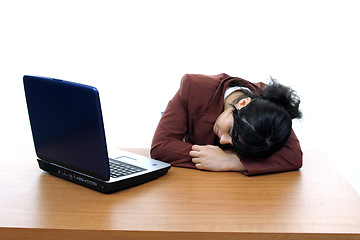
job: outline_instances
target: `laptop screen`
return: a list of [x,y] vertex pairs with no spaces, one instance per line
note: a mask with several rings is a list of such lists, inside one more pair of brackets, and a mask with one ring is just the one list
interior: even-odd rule
[[86,174],[104,180],[109,180],[110,176],[108,158],[99,95],[97,89],[93,87],[61,80],[40,77],[28,76],[24,76],[24,86],[32,132],[37,155],[40,159],[54,163]]

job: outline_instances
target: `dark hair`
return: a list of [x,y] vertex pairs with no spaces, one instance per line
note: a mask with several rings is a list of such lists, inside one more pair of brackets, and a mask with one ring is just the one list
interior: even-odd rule
[[285,144],[291,133],[292,129],[292,119],[297,118],[301,118],[302,114],[299,109],[300,100],[295,91],[288,87],[279,84],[274,78],[271,82],[259,96],[251,95],[252,100],[248,105],[240,109],[235,109],[233,113],[234,117],[234,125],[232,131],[232,142],[236,152],[243,158],[260,158],[269,156],[281,148]]

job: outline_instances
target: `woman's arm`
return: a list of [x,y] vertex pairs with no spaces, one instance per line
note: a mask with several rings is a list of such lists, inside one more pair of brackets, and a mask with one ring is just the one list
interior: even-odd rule
[[169,103],[159,123],[154,135],[150,153],[152,158],[172,164],[174,166],[190,168],[196,168],[189,155],[192,147],[192,144],[184,142],[184,138],[187,132],[187,120],[188,116],[187,101],[187,85],[183,80],[180,89]]

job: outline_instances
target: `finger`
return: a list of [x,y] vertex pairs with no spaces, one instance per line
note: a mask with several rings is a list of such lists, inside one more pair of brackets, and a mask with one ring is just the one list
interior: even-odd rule
[[200,151],[201,150],[201,146],[199,145],[193,145],[192,148],[192,150],[196,151]]
[[200,157],[200,152],[196,151],[190,151],[189,154],[191,157],[196,158]]
[[192,158],[192,162],[196,164],[199,164],[200,163],[200,159],[198,158]]
[[200,163],[196,164],[195,163],[196,168],[200,169],[204,169],[204,166]]

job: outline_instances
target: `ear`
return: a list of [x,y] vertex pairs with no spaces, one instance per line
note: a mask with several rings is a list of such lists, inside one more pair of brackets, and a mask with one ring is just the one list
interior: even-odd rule
[[251,102],[251,98],[249,97],[241,99],[240,99],[238,103],[235,105],[237,108],[238,109],[240,109],[246,106]]

